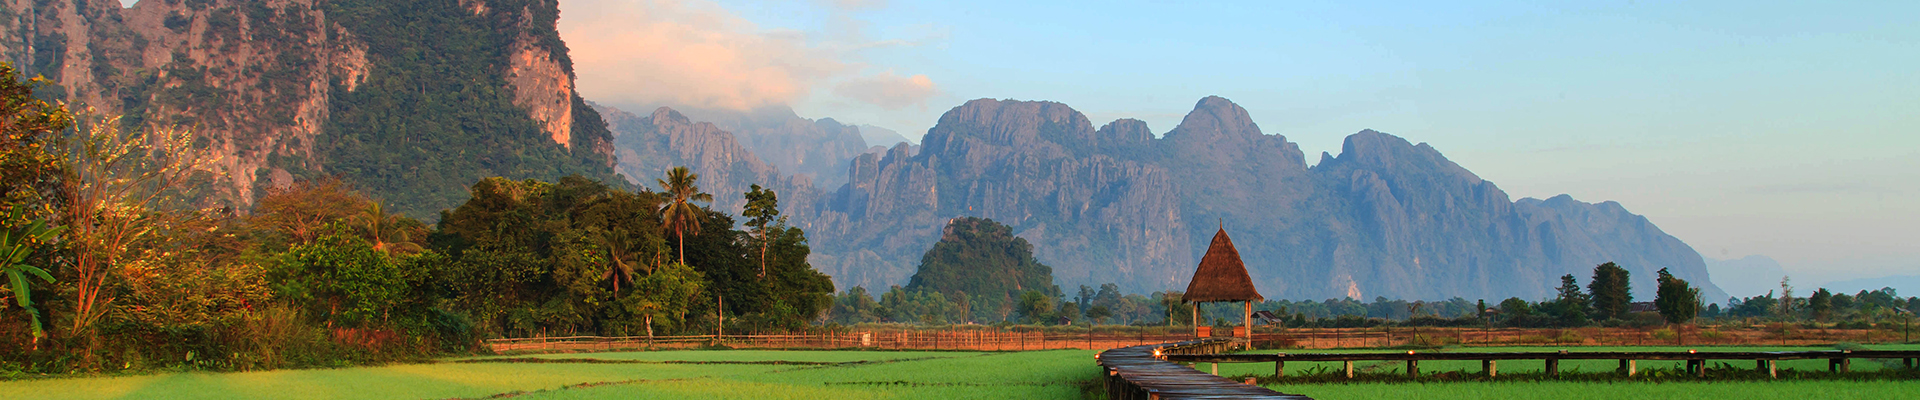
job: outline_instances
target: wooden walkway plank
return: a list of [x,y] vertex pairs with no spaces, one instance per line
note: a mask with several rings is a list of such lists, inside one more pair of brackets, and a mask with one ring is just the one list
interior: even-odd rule
[[1223,350],[1227,340],[1215,339],[1129,347],[1112,349],[1099,354],[1099,364],[1109,372],[1106,383],[1111,399],[1265,399],[1312,400],[1308,397],[1281,393],[1260,386],[1248,385],[1162,359],[1169,353],[1192,351],[1207,352]]

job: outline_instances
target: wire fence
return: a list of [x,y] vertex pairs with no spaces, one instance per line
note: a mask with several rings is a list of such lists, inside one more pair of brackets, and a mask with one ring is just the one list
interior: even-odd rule
[[[1112,329],[960,326],[943,328],[889,327],[850,330],[766,334],[602,337],[581,336],[493,339],[486,342],[497,353],[527,353],[699,348],[710,347],[780,349],[869,349],[1010,351],[1062,349],[1104,350],[1121,347],[1198,339],[1190,328],[1158,328],[1116,327]],[[1785,324],[1772,326],[1647,328],[1581,328],[1559,329],[1510,328],[1290,328],[1256,327],[1252,340],[1254,347],[1302,349],[1475,346],[1825,346],[1840,343],[1878,344],[1907,342],[1911,338],[1901,331],[1878,329],[1805,329]],[[1230,337],[1232,330],[1214,330],[1213,337]]]

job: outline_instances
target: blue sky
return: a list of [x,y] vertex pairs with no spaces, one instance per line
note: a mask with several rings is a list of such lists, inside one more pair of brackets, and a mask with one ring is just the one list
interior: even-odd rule
[[1075,107],[1099,124],[1124,116],[1146,120],[1157,133],[1171,129],[1201,96],[1222,95],[1245,107],[1264,131],[1300,143],[1312,163],[1321,151],[1337,153],[1344,136],[1370,128],[1430,144],[1517,198],[1570,194],[1589,203],[1615,199],[1714,259],[1759,254],[1774,257],[1802,284],[1920,272],[1920,105],[1920,2],[1617,1],[1321,2],[1087,2],[840,0],[562,0],[562,34],[572,48],[583,96],[615,104],[684,103],[739,107],[788,103],[803,116],[879,125],[917,139],[946,110],[972,98],[1055,100]]
[[1462,2],[1444,5],[1427,2],[1103,2],[723,1],[708,4],[752,25],[755,32],[794,37],[845,62],[851,80],[865,74],[924,75],[938,88],[914,105],[885,107],[851,99],[823,82],[789,101],[803,116],[881,125],[917,138],[948,108],[981,97],[1060,101],[1086,112],[1098,125],[1122,116],[1146,120],[1157,133],[1171,129],[1201,96],[1222,95],[1247,108],[1262,129],[1300,143],[1313,163],[1321,151],[1336,153],[1344,136],[1370,128],[1431,144],[1517,198],[1569,194],[1586,201],[1617,200],[1714,259],[1763,254],[1779,259],[1803,283],[1920,272],[1920,174],[1920,23],[1920,2]]

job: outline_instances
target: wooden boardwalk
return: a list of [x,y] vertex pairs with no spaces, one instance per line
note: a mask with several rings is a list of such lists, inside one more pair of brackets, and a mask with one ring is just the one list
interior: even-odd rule
[[1248,385],[1171,362],[1161,358],[1169,353],[1212,353],[1224,350],[1233,341],[1225,339],[1207,339],[1191,341],[1119,348],[1104,351],[1097,356],[1100,364],[1107,372],[1105,384],[1110,399],[1140,399],[1144,400],[1177,399],[1273,399],[1312,400],[1305,396],[1283,394],[1260,386]]
[[1901,359],[1906,368],[1915,368],[1915,360],[1920,358],[1920,351],[1902,350],[1852,350],[1757,352],[1644,351],[1626,352],[1422,352],[1414,351],[1383,353],[1308,353],[1248,354],[1172,354],[1164,356],[1168,361],[1198,363],[1275,363],[1277,374],[1282,371],[1286,361],[1320,362],[1334,361],[1343,362],[1346,377],[1353,378],[1353,361],[1406,361],[1408,376],[1419,376],[1418,362],[1433,360],[1482,360],[1482,372],[1490,376],[1497,375],[1497,362],[1503,360],[1539,360],[1544,363],[1546,375],[1558,376],[1560,360],[1619,360],[1619,372],[1631,375],[1636,373],[1636,360],[1662,360],[1687,361],[1687,371],[1704,377],[1706,360],[1740,360],[1755,361],[1756,369],[1777,378],[1776,360],[1829,359],[1829,372],[1848,373],[1853,359]]

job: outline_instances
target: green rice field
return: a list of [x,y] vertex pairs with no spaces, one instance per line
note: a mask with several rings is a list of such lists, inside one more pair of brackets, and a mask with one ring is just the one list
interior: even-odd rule
[[[1084,399],[1100,373],[1089,350],[1014,352],[685,350],[454,358],[432,363],[353,368],[229,373],[186,373],[0,381],[0,399],[432,399],[510,396],[516,399],[857,399],[984,398]],[[1511,361],[1500,364],[1501,380],[1429,379],[1420,382],[1340,381],[1302,377],[1335,369],[1338,363],[1288,363],[1288,380],[1262,382],[1272,389],[1324,399],[1491,399],[1552,398],[1558,400],[1630,398],[1643,399],[1748,398],[1920,398],[1920,382],[1867,379],[1819,379],[1698,381],[1548,380],[1526,377],[1541,370],[1540,362]],[[1478,361],[1452,362],[1423,361],[1422,372],[1435,375],[1478,372]],[[1564,361],[1562,369],[1570,375],[1612,372],[1614,361]],[[1273,364],[1220,364],[1222,375],[1270,377]],[[1404,362],[1357,363],[1361,373],[1383,376],[1400,373]],[[1825,360],[1781,362],[1781,367],[1825,372]],[[1865,373],[1898,365],[1860,360],[1853,369]],[[1679,362],[1642,362],[1642,370],[1679,369]],[[1550,348],[1464,348],[1454,351],[1540,351]],[[1576,348],[1572,351],[1672,350],[1674,348]],[[1742,348],[1700,349],[1704,350],[1809,350],[1805,348]],[[1872,346],[1887,349],[1912,349],[1920,346]],[[1751,363],[1734,363],[1732,367],[1751,368]]]
[[964,352],[690,350],[670,351],[460,358],[435,363],[352,368],[231,373],[175,373],[129,376],[0,381],[0,399],[420,399],[477,398],[512,394],[517,399],[743,399],[1080,398],[1083,384],[1097,377],[1092,350],[1067,350],[998,353]]

